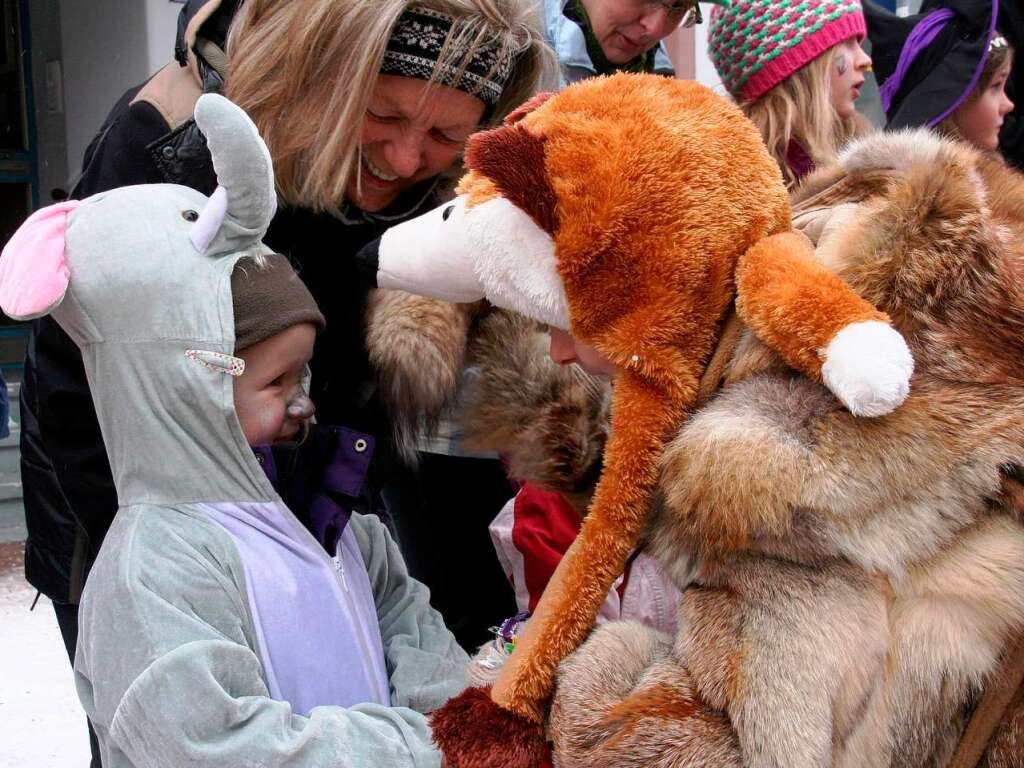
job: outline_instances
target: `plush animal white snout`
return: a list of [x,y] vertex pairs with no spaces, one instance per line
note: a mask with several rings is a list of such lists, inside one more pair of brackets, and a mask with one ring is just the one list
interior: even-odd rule
[[374,248],[361,252],[361,258],[371,262],[376,259],[377,287],[403,290],[441,300],[462,303],[486,299],[496,306],[514,311],[563,329],[569,330],[568,304],[558,271],[553,238],[507,198],[497,197],[467,208],[465,196],[454,200],[386,231]]

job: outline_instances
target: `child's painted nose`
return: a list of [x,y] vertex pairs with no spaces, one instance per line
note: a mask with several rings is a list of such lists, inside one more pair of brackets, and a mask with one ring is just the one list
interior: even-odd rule
[[289,403],[287,407],[287,416],[294,419],[307,419],[313,416],[315,409],[313,402],[304,391],[294,397]]

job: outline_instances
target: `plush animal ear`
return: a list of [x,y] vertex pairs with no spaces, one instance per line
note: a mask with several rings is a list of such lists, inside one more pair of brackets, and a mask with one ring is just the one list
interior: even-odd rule
[[255,125],[243,110],[218,94],[203,94],[196,103],[195,120],[207,139],[218,181],[218,187],[193,227],[191,239],[198,250],[213,254],[237,251],[253,245],[261,240],[277,208],[274,175],[270,154]]
[[80,201],[70,200],[38,210],[27,219],[9,240],[0,255],[0,309],[11,318],[18,320],[29,320],[46,315],[62,302],[71,276],[65,258],[65,243],[68,216],[80,205]]
[[504,120],[504,125],[509,126],[519,122],[528,114],[535,110],[555,95],[555,92],[541,92],[532,97],[508,114]]
[[539,227],[554,237],[558,227],[555,193],[551,185],[546,165],[544,139],[533,134],[521,125],[510,125],[478,133],[470,137],[465,154],[465,163],[467,167],[480,173],[492,181],[504,197],[528,214]]

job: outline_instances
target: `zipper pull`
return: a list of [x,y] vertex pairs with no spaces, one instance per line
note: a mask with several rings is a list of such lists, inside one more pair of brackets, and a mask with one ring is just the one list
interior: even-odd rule
[[339,575],[344,590],[348,593],[349,591],[345,574],[344,564],[337,553],[333,556],[332,560],[335,570]]

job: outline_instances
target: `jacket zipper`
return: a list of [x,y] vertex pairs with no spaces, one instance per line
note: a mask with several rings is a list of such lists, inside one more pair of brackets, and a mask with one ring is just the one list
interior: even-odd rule
[[[333,557],[326,552],[321,544],[306,527],[302,524],[291,510],[278,494],[276,504],[285,510],[294,528],[302,538],[313,545],[313,550],[330,563],[333,570],[342,586],[345,599],[345,603],[349,610],[349,614],[355,625],[355,631],[364,659],[371,659],[370,649],[372,645],[366,636],[360,622],[355,618],[362,614],[357,611],[347,584],[344,571],[344,564],[338,550],[342,545],[342,536],[338,537]],[[391,703],[390,688],[377,692],[383,702]],[[387,676],[387,660],[385,655],[384,661],[385,667],[385,676]],[[374,610],[373,619],[379,623],[379,618]],[[376,687],[376,680],[372,680],[370,684]],[[372,594],[372,587],[371,594],[376,603],[376,596]],[[386,654],[382,645],[381,650]]]
[[[366,634],[361,622],[355,619],[359,614],[356,609],[346,581],[344,563],[341,555],[342,539],[340,535],[335,545],[335,554],[331,559],[332,563],[342,585],[348,607],[353,618],[354,628],[363,654],[363,658],[369,660],[371,656],[370,648],[372,644]],[[390,690],[377,691],[382,701],[391,702]],[[371,683],[375,688],[377,684],[376,675],[370,674]],[[374,619],[380,623],[375,611]],[[386,672],[386,658],[384,663]]]
[[[339,574],[341,583],[346,593],[350,593],[345,576],[344,564],[339,555],[336,548],[335,554],[332,558],[332,561],[335,571]],[[340,538],[339,540],[339,547],[340,545]]]

